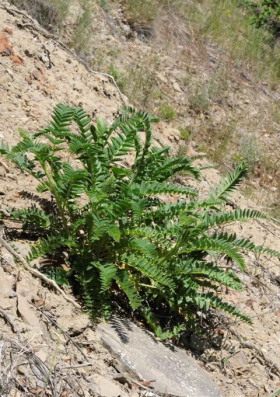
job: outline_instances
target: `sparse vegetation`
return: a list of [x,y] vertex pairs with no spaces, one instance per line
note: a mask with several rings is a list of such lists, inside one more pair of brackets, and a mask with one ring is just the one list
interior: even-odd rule
[[259,28],[265,27],[264,28],[271,32],[275,40],[279,39],[280,35],[280,5],[278,0],[264,0],[256,2],[249,0],[240,0],[240,4],[248,9],[252,12],[251,20],[253,24],[255,24]]
[[126,15],[129,21],[139,23],[145,23],[153,21],[160,11],[161,7],[162,0],[144,0],[140,1],[136,0],[125,0],[125,9]]
[[183,127],[179,128],[179,131],[181,139],[185,140],[183,141],[188,141],[191,135],[191,133],[189,129],[185,128],[181,128]]
[[196,91],[196,92],[192,94],[189,98],[189,105],[190,109],[197,113],[203,112],[202,113],[206,112],[209,108],[210,102],[206,92],[205,91],[201,91],[198,87]]
[[246,162],[247,165],[248,163],[249,170],[252,171],[254,167],[261,159],[261,154],[260,150],[259,145],[255,136],[251,134],[241,138],[239,146],[239,152],[238,154],[240,163],[241,162]]
[[[42,208],[34,206],[20,210],[11,210],[9,218],[21,222],[25,231],[37,232],[41,237],[37,244],[32,246],[29,261],[51,253],[67,252],[69,270],[60,270],[72,282],[91,314],[95,316],[109,316],[115,305],[142,317],[159,338],[177,337],[183,329],[195,322],[198,310],[207,311],[211,308],[217,308],[249,322],[249,318],[236,307],[223,300],[223,287],[242,290],[242,283],[235,270],[236,265],[241,270],[245,269],[244,251],[262,252],[280,257],[280,253],[254,244],[250,240],[225,232],[221,227],[231,222],[268,217],[264,214],[255,210],[226,209],[225,205],[231,192],[237,187],[246,173],[246,167],[242,164],[231,173],[201,201],[193,188],[172,183],[172,177],[179,171],[198,179],[199,171],[187,156],[170,157],[168,148],[153,148],[151,123],[156,120],[145,113],[126,108],[111,126],[99,121],[95,125],[82,109],[58,105],[55,109],[50,125],[33,136],[21,130],[21,141],[11,149],[3,142],[0,153],[38,181],[37,192],[50,192],[55,200]],[[170,196],[174,193],[185,199],[175,199],[172,203],[162,200],[162,194]],[[73,121],[79,129],[74,132],[70,129]],[[130,163],[124,162],[128,155],[132,155]],[[66,152],[71,162],[63,161]],[[144,133],[144,141],[139,137]]]
[[[235,130],[236,125],[236,121],[231,121],[223,124],[219,126],[214,126],[209,122],[206,124],[205,122],[206,134],[205,132],[206,137],[200,145],[200,150],[206,153],[209,158],[217,164],[223,164],[229,160],[231,151],[230,150],[233,143],[233,138]],[[242,159],[239,157],[234,159],[233,164],[238,164],[242,163]],[[198,136],[196,141],[200,141],[199,136]]]
[[48,30],[52,32],[57,33],[61,30],[62,25],[68,13],[69,5],[69,1],[65,0],[51,0],[47,1],[41,0],[11,0],[12,4],[19,8],[23,8],[29,14],[34,18],[44,27]]
[[126,70],[122,73],[121,80],[122,87],[124,92],[131,100],[134,105],[139,104],[146,110],[153,108],[155,99],[159,98],[160,94],[160,90],[158,88],[156,80],[156,71],[160,62],[159,58],[148,53],[142,60],[138,59],[132,64],[130,68]]
[[115,80],[118,85],[119,88],[123,91],[125,90],[126,82],[124,75],[124,73],[120,72],[117,68],[116,69],[112,63],[109,68],[108,72]]
[[174,120],[176,116],[176,112],[173,108],[173,107],[167,104],[164,104],[160,106],[159,111],[159,115],[162,119],[166,121],[170,121]]
[[89,0],[83,0],[83,5],[81,13],[77,18],[76,27],[74,30],[72,37],[72,45],[77,53],[77,54],[84,53],[88,51],[89,47],[90,38],[92,34],[92,15],[93,11],[91,1]]
[[[196,30],[197,35],[210,38],[224,47],[234,56],[235,60],[246,67],[248,62],[253,63],[253,68],[255,72],[266,76],[270,75],[272,82],[279,74],[279,62],[280,54],[279,49],[269,45],[271,35],[268,30],[262,28],[258,29],[252,22],[251,16],[246,13],[242,7],[237,7],[241,4],[240,0],[213,0],[201,3],[194,1],[174,0],[170,1],[160,0],[146,1],[124,0],[128,17],[139,22],[143,21],[151,23],[158,16],[167,12],[175,14],[186,20],[187,25]],[[276,24],[278,30],[278,10],[279,6],[278,1],[272,0],[265,0],[258,5],[254,2],[244,0],[256,9],[255,16],[255,22],[260,28],[266,24],[270,26]]]

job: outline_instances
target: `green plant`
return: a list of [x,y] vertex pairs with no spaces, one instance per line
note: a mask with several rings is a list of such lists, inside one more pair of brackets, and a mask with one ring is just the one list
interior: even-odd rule
[[111,64],[108,70],[108,74],[109,74],[114,78],[120,89],[120,90],[124,90],[125,88],[125,83],[126,83],[124,78],[123,73],[122,73]]
[[175,119],[176,117],[176,112],[173,108],[173,107],[167,104],[164,104],[160,106],[159,110],[159,114],[161,118],[167,121],[171,121]]
[[[110,127],[100,120],[94,125],[82,109],[59,105],[54,110],[51,124],[33,136],[21,130],[21,141],[11,149],[3,143],[0,153],[38,181],[38,192],[51,192],[54,201],[45,209],[33,207],[21,210],[11,210],[10,218],[21,221],[26,231],[36,228],[44,237],[32,246],[29,261],[49,253],[68,252],[68,260],[71,270],[66,274],[74,284],[77,292],[83,297],[87,309],[95,316],[110,315],[114,301],[120,307],[132,310],[146,321],[159,337],[168,338],[178,334],[195,316],[197,310],[209,310],[212,306],[250,322],[250,318],[222,299],[222,285],[238,290],[242,289],[242,283],[235,271],[235,266],[245,270],[245,262],[242,252],[250,250],[280,256],[278,252],[255,245],[250,241],[222,231],[221,227],[232,222],[267,217],[258,211],[237,209],[231,210],[226,209],[227,197],[235,189],[246,172],[246,167],[241,165],[212,190],[206,199],[199,200],[193,188],[172,183],[172,176],[181,171],[197,178],[200,174],[187,157],[169,157],[169,148],[153,147],[151,123],[156,120],[145,113],[126,108]],[[179,195],[179,199],[167,203],[161,196],[174,194]],[[74,121],[77,127],[72,133],[70,127]],[[64,161],[66,152],[70,162]]]
[[194,112],[199,113],[203,113],[208,111],[209,110],[210,102],[206,91],[200,90],[202,89],[197,88],[195,92],[190,96],[189,101],[189,106]]
[[127,17],[129,21],[134,22],[141,23],[145,23],[153,21],[158,14],[160,10],[160,2],[157,0],[144,0],[140,1],[136,0],[125,0],[126,5],[125,12]]
[[249,63],[256,76],[264,76],[272,83],[279,80],[279,48],[267,45],[271,38],[271,33],[266,29],[258,29],[252,22],[248,12],[244,12],[244,8],[238,7],[240,1],[236,0],[209,0],[201,5],[196,2],[192,2],[196,5],[192,14],[193,26],[196,26],[198,35],[205,36],[220,45],[234,56],[236,65],[240,65],[245,66]]
[[275,397],[280,396],[280,389],[277,390],[277,391],[273,393],[270,397]]
[[248,166],[250,171],[252,171],[257,162],[260,162],[262,156],[261,153],[259,145],[256,138],[253,134],[248,134],[240,139],[239,149],[239,153],[237,155],[241,159],[238,161],[245,162]]
[[263,27],[269,30],[276,39],[280,37],[280,5],[278,0],[263,0],[256,3],[256,2],[249,0],[240,0],[240,4],[250,10],[252,14],[251,19],[252,23],[256,25],[259,28]]
[[186,140],[184,141],[188,141],[191,135],[191,131],[190,133],[189,129],[185,128],[179,128],[179,131],[181,139]]
[[99,3],[100,7],[107,11],[109,8],[109,4],[107,0],[99,0]]

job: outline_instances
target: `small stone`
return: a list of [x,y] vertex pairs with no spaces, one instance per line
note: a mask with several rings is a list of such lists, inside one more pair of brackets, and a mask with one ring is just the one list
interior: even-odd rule
[[93,380],[92,391],[103,397],[119,397],[124,396],[124,394],[120,386],[116,385],[113,381],[108,380],[107,378],[103,376],[98,374],[95,374],[90,377],[91,382]]
[[14,304],[14,302],[10,297],[4,296],[4,295],[0,293],[0,305],[1,309],[6,310],[8,310],[12,308]]
[[29,84],[31,85],[32,83],[32,78],[29,73],[25,78],[25,81]]
[[29,375],[28,371],[28,367],[27,369],[26,365],[22,365],[24,364],[20,365],[17,368],[18,373],[22,375],[27,376]]
[[232,367],[236,369],[242,368],[247,366],[248,365],[248,361],[246,355],[241,351],[229,358],[229,361]]
[[158,79],[164,83],[167,83],[168,81],[166,77],[162,74],[161,73],[157,73],[157,75]]
[[75,317],[72,316],[72,312],[71,311],[68,313],[66,313],[60,317],[57,318],[57,322],[60,327],[65,331],[69,333],[72,336],[77,336],[83,333],[86,328],[88,327],[89,323],[89,318],[85,315],[81,314]]
[[180,92],[182,91],[180,85],[176,82],[173,83],[173,89],[174,87],[175,91]]
[[[13,283],[13,277],[9,275],[4,271],[2,267],[0,267],[0,294],[5,297],[9,297],[10,293],[12,289]],[[6,259],[8,263],[9,262],[8,257],[9,254],[3,254],[3,258],[4,260]]]
[[4,29],[4,33],[5,32],[11,35],[13,34],[13,30],[9,27],[5,27]]
[[38,317],[34,311],[34,310],[30,305],[27,299],[23,296],[18,293],[17,300],[17,308],[20,315],[25,324],[29,325],[31,327],[35,334],[41,334],[43,333],[40,326],[40,322]]
[[19,56],[12,54],[10,57],[13,63],[20,65],[24,63],[23,57],[22,59],[20,56]]

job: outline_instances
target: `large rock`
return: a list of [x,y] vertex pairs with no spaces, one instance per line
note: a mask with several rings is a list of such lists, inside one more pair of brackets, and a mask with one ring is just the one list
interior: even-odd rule
[[172,396],[185,397],[221,397],[221,393],[218,388],[213,382],[206,371],[201,368],[192,357],[188,356],[184,350],[177,348],[173,346],[169,347],[156,339],[148,332],[138,327],[134,324],[126,320],[117,319],[113,319],[110,324],[99,324],[98,329],[103,342],[122,363],[126,370],[142,380],[146,381],[155,380],[152,384],[156,392],[167,394]]

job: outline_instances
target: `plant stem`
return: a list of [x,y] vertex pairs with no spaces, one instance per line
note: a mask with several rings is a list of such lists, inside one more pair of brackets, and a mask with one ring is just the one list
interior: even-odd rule
[[69,232],[69,229],[67,224],[67,220],[63,206],[60,199],[60,195],[57,193],[56,184],[53,178],[50,168],[48,168],[47,164],[44,162],[40,162],[41,165],[43,169],[48,180],[50,190],[54,197],[58,208],[60,213],[60,214],[63,224],[64,229],[68,236]]

